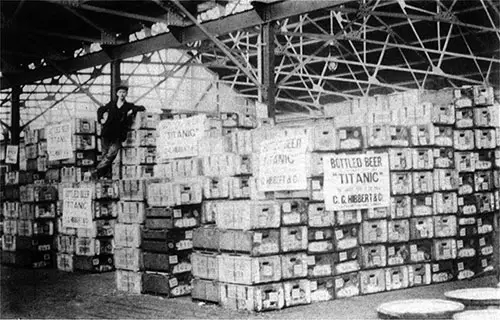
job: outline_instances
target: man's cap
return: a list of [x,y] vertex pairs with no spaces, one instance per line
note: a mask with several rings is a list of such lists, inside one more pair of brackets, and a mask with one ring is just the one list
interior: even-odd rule
[[117,86],[116,91],[123,90],[129,91],[127,90],[129,89],[128,85],[124,84],[121,84]]

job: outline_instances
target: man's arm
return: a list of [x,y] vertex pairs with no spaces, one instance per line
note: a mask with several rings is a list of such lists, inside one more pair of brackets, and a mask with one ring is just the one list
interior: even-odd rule
[[143,106],[138,105],[130,104],[129,109],[127,112],[126,116],[128,117],[132,117],[136,115],[138,113],[136,112],[141,112],[146,110],[147,109]]
[[141,112],[146,111],[146,108],[144,106],[138,105],[134,105],[135,111],[136,112]]
[[108,104],[104,105],[106,106],[102,106],[98,108],[97,113],[97,119],[98,123],[103,124],[103,122],[106,122],[108,115]]

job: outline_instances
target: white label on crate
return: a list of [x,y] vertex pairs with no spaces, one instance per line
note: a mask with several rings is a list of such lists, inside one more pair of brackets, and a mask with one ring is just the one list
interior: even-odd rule
[[428,197],[426,197],[425,200],[425,205],[429,206],[432,205],[432,198]]
[[283,223],[286,224],[300,224],[300,220],[301,216],[299,213],[291,213],[283,215]]
[[178,259],[177,255],[172,255],[174,256],[169,256],[169,263],[172,264],[176,264],[178,263]]
[[266,265],[265,264],[262,268],[262,272],[263,276],[272,276],[273,274],[273,270],[272,266]]
[[388,255],[391,256],[395,255],[395,247],[389,247],[388,250]]
[[310,290],[313,291],[317,290],[318,287],[317,282],[318,281],[310,281]]
[[180,209],[174,209],[173,212],[174,218],[182,218],[182,210]]
[[258,232],[256,232],[255,234],[254,232],[253,241],[256,243],[261,243],[262,241],[262,233]]
[[324,238],[324,232],[322,231],[316,231],[315,234],[315,240],[323,240]]
[[92,189],[88,188],[65,188],[63,191],[63,199],[62,222],[64,228],[93,228],[92,217]]
[[55,160],[59,160],[71,158],[73,155],[73,143],[72,145],[73,136],[71,126],[72,128],[72,122],[66,122],[60,124],[50,125],[45,128],[46,137],[47,141],[47,148],[48,160],[52,161]]
[[300,289],[298,288],[294,288],[296,289],[292,289],[292,299],[300,299]]
[[382,153],[378,154],[329,155],[324,157],[324,195],[326,210],[342,210],[361,209],[381,207],[388,207],[390,204],[390,188],[389,165],[389,158],[388,153]]
[[340,288],[344,286],[344,280],[341,278],[337,278],[335,281],[335,286],[336,288]]
[[188,203],[190,200],[190,194],[188,193],[181,193],[181,202],[184,203]]
[[345,252],[340,252],[339,255],[339,259],[341,262],[347,260],[347,252],[343,251]]
[[295,275],[301,275],[303,271],[302,265],[300,264],[296,265],[295,264],[293,268],[294,274]]
[[205,134],[206,115],[201,114],[191,117],[179,119],[163,120],[158,124],[157,129],[156,150],[159,162],[164,162],[169,159],[178,158],[198,156],[198,142]]
[[420,251],[417,253],[417,259],[418,261],[422,261],[425,260],[425,256],[424,252]]
[[493,247],[491,246],[489,246],[481,249],[481,253],[484,255],[489,255],[493,253]]
[[272,301],[278,301],[278,293],[276,292],[270,292],[269,295],[269,300]]
[[19,147],[18,145],[7,145],[6,152],[5,163],[8,164],[15,164],[17,163]]
[[437,264],[433,264],[432,266],[432,270],[434,274],[435,273],[438,272],[440,268],[439,269],[439,264],[435,263]]
[[318,180],[312,180],[311,188],[314,190],[321,190],[322,186],[321,188],[321,182]]
[[396,273],[392,275],[392,284],[398,286],[400,285],[400,277],[398,273]]
[[416,277],[415,275],[414,282],[416,284],[422,284],[422,276],[418,275]]
[[342,239],[344,236],[343,230],[337,230],[335,231],[336,237],[336,239]]
[[169,279],[169,284],[170,288],[176,287],[178,284],[178,280],[176,278],[173,278]]
[[306,153],[308,141],[307,136],[303,133],[299,133],[282,139],[282,137],[265,140],[260,144],[260,152],[258,158],[258,190],[261,192],[287,190],[303,190],[307,189],[307,168]]
[[282,209],[284,213],[287,213],[291,212],[291,204],[289,202],[285,202],[284,204],[283,202]]

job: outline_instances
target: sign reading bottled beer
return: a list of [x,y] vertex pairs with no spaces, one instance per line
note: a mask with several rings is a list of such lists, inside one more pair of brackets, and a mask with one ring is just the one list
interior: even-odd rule
[[72,126],[71,122],[60,123],[62,124],[51,125],[46,127],[47,150],[48,156],[50,161],[57,160],[67,159],[73,157],[72,132]]
[[378,153],[376,154],[355,154],[329,155],[324,157],[324,193],[325,205],[327,210],[344,210],[383,207],[389,206],[390,202],[390,182],[388,153]]
[[299,134],[286,137],[275,138],[263,141],[260,146],[258,177],[258,188],[260,192],[287,190],[304,190],[307,188],[306,167],[306,153],[308,140],[306,134]]
[[164,120],[159,123],[157,129],[157,155],[159,159],[159,162],[164,162],[169,159],[189,157],[198,156],[198,142],[204,135],[205,131],[206,115],[197,115],[191,117],[179,119]]
[[63,227],[74,228],[92,228],[92,189],[88,188],[65,188],[63,194],[63,213],[62,217]]

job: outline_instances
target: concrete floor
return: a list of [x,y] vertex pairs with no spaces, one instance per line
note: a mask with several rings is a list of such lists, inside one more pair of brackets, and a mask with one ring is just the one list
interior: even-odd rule
[[62,318],[161,319],[233,319],[237,318],[254,319],[377,319],[376,308],[381,303],[393,300],[416,298],[443,298],[443,292],[459,288],[495,286],[497,282],[495,277],[491,276],[468,280],[447,283],[343,299],[284,309],[279,311],[254,314],[225,310],[216,305],[195,303],[188,297],[169,299],[148,295],[129,295],[116,291],[114,273],[95,274],[67,273],[55,270],[41,270],[17,269],[2,265],[1,269],[0,318]]

